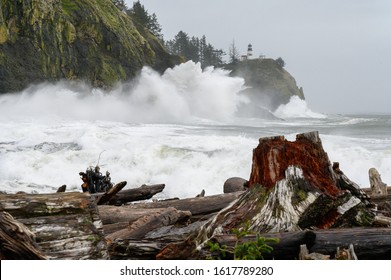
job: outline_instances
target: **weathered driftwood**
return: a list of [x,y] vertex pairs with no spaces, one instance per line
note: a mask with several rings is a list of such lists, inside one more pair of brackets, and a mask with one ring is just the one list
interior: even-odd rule
[[374,221],[374,225],[378,226],[387,227],[391,227],[391,217],[384,216],[384,215],[379,214],[375,216]]
[[27,260],[43,260],[47,258],[36,243],[34,234],[23,224],[15,220],[9,213],[5,212],[0,212],[0,259],[3,260],[7,259],[10,260],[22,259]]
[[119,192],[126,186],[127,183],[128,182],[124,181],[117,184],[107,191],[101,195],[97,197],[97,204],[100,205],[104,204],[108,202]]
[[[301,245],[300,246],[299,260],[330,260],[330,255],[326,255],[315,252],[309,253],[309,251],[306,245],[305,244]],[[350,244],[348,249],[340,249],[338,246],[337,251],[335,256],[335,260],[357,260],[357,256],[355,255],[354,248],[352,244]]]
[[[371,188],[361,188],[361,190],[363,190],[367,195],[371,196],[372,191]],[[387,196],[391,196],[391,187],[389,186],[387,186]],[[375,199],[379,198],[379,196],[375,196],[370,198]],[[380,196],[381,199],[384,196]]]
[[[323,230],[316,230],[296,232],[269,233],[261,234],[261,236],[271,238],[277,238],[281,241],[276,244],[270,244],[275,249],[269,254],[265,254],[266,259],[286,260],[299,259],[300,245],[304,244],[309,249],[309,253],[318,253],[324,255],[328,255],[332,258],[336,258],[337,248],[349,248],[351,244],[354,246],[354,251],[358,259],[362,260],[367,259],[387,260],[391,259],[391,228],[374,228],[357,227],[353,228],[342,228]],[[237,241],[236,235],[215,235],[211,241],[218,242],[221,246],[225,245],[229,247],[234,247]],[[255,240],[255,235],[247,235],[239,240],[239,243]],[[207,248],[202,249],[207,251]]]
[[102,226],[94,200],[88,194],[67,192],[69,193],[39,194],[30,194],[0,195],[0,212],[5,211],[9,213],[18,221],[24,224],[31,232],[35,234],[36,241],[44,254],[50,259],[107,259],[108,255],[106,243],[104,237]]
[[157,254],[163,247],[167,245],[167,243],[163,243],[158,241],[140,240],[123,240],[119,239],[114,242],[109,243],[108,250],[109,250],[110,258],[113,260],[154,260]]
[[167,208],[172,207],[178,210],[191,212],[191,221],[206,220],[222,209],[227,206],[244,193],[242,192],[237,192],[235,193],[225,194],[202,197],[161,201],[149,202],[124,205],[120,207],[108,205],[99,205],[98,207],[100,216],[105,230],[105,234],[109,234],[125,228],[130,224],[143,217],[162,213]]
[[359,260],[391,260],[391,228],[378,228],[374,227],[372,228],[343,228],[324,230],[315,231],[316,235],[316,239],[314,244],[310,249],[311,251],[326,254],[334,255],[337,247],[344,248],[348,247],[352,243],[356,254]]
[[[169,244],[185,240],[202,226],[204,222],[201,221],[192,223],[186,226],[181,226],[179,227],[174,225],[161,227],[150,232],[142,239],[117,239],[109,242],[109,251],[111,259],[156,259],[156,257],[161,250]],[[180,259],[181,254],[178,255]]]
[[[298,231],[296,232],[291,232],[269,233],[261,234],[262,237],[269,238],[274,238],[279,239],[277,243],[270,244],[273,248],[273,253],[264,255],[267,258],[283,259],[290,260],[297,259],[300,249],[300,245],[303,244],[310,247],[314,244],[316,238],[316,234],[312,231]],[[225,245],[229,247],[234,247],[237,241],[236,235],[230,234],[220,235],[216,234],[211,240],[213,242],[218,242],[221,246]],[[256,239],[256,235],[252,234],[244,237],[239,240],[239,244],[245,242],[252,241]],[[207,246],[205,249],[208,250]]]
[[342,248],[341,250],[338,246],[337,251],[335,257],[336,260],[358,260],[356,253],[355,253],[353,244],[350,244],[348,248],[346,249]]
[[65,192],[66,190],[66,185],[63,185],[61,186],[57,189],[58,194],[60,192]]
[[185,221],[185,222],[190,218],[191,214],[189,211],[179,211],[175,208],[169,207],[160,213],[156,213],[144,216],[135,221],[124,229],[114,232],[106,236],[107,239],[111,241],[118,239],[141,239],[145,237],[148,233],[158,228],[171,225]]
[[387,194],[387,186],[383,181],[382,183],[381,177],[379,173],[375,168],[371,168],[370,170],[369,168],[369,177],[371,193],[371,196],[386,196]]
[[198,219],[205,215],[218,212],[219,211],[227,206],[243,194],[243,192],[237,192],[233,193],[191,198],[170,200],[141,203],[132,204],[131,207],[140,209],[140,208],[144,209],[161,208],[173,207],[178,210],[185,211],[190,211],[192,215],[192,218]]
[[371,204],[370,203],[368,194],[363,190],[354,182],[352,181],[340,170],[338,162],[334,162],[333,165],[333,169],[337,187],[342,190],[346,190],[350,192],[356,197],[360,199],[361,201],[367,205]]
[[167,208],[136,208],[131,205],[124,205],[120,207],[116,206],[106,205],[98,206],[99,214],[101,218],[103,225],[107,225],[119,223],[125,223],[129,224],[144,216],[150,215],[163,212]]
[[307,246],[304,244],[302,244],[301,246],[300,244],[299,260],[329,260],[330,258],[330,256],[329,255],[325,255],[314,252],[313,253],[309,253]]
[[155,185],[142,185],[141,187],[123,190],[122,190],[113,196],[107,203],[107,204],[112,205],[120,205],[131,202],[150,199],[151,198],[156,194],[162,192],[165,187],[165,184],[157,184]]
[[197,195],[195,196],[197,197],[205,197],[205,190],[204,189]]

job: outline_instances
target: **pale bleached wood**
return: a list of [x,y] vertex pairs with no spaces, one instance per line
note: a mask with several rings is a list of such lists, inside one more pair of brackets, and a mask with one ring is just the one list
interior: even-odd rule
[[190,218],[191,214],[189,211],[180,211],[172,207],[168,207],[161,212],[143,216],[129,225],[129,226],[121,230],[112,233],[106,236],[107,239],[112,241],[118,239],[142,239],[145,235],[154,230],[158,228],[175,224],[178,222],[186,221]]
[[5,211],[9,213],[19,222],[23,223],[35,236],[38,245],[49,259],[107,259],[109,256],[101,222],[94,199],[88,194],[76,192],[67,192],[63,193],[43,194],[26,194],[0,195],[0,212]]
[[5,212],[0,212],[0,259],[5,260],[43,260],[47,258],[37,244],[35,240],[35,235],[23,224],[14,219],[9,213]]

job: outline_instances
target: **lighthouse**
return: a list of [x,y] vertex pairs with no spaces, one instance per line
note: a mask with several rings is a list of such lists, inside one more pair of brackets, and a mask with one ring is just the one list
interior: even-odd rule
[[248,46],[247,53],[247,59],[249,60],[253,58],[253,51],[251,42]]
[[240,60],[242,61],[255,59],[253,57],[253,50],[251,42],[249,45],[248,43],[247,54],[241,55]]

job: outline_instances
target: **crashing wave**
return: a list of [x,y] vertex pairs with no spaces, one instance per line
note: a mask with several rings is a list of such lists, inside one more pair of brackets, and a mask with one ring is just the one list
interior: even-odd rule
[[314,112],[308,108],[306,101],[301,99],[297,96],[292,96],[287,104],[283,104],[278,107],[274,113],[277,117],[285,119],[298,118],[315,118],[322,119],[327,118],[327,116],[319,113]]

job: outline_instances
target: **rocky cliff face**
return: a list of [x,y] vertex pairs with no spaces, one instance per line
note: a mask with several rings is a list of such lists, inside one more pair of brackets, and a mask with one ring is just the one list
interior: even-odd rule
[[44,81],[56,81],[61,79],[74,80],[84,80],[94,86],[110,86],[120,80],[126,80],[134,77],[145,64],[161,71],[176,64],[177,60],[166,52],[159,41],[152,34],[140,27],[136,27],[131,18],[117,9],[110,0],[0,0],[0,93],[16,91],[20,90],[32,83],[38,83]]
[[242,93],[245,95],[252,101],[252,106],[247,106],[246,111],[250,114],[257,109],[256,106],[265,107],[270,110],[275,110],[279,105],[288,103],[291,97],[296,95],[302,99],[304,99],[303,89],[298,87],[294,78],[282,67],[273,59],[254,59],[245,61],[238,62],[234,65],[229,65],[225,68],[232,71],[230,75],[245,78],[245,84],[248,88]]

